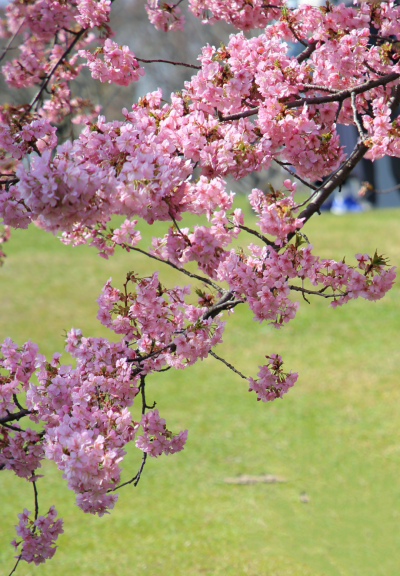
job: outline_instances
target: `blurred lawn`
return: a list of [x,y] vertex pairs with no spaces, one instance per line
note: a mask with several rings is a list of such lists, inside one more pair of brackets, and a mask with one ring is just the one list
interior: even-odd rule
[[[400,561],[400,435],[398,423],[400,415],[399,359],[400,296],[398,284],[384,299],[376,304],[358,300],[334,311],[323,301],[303,302],[296,318],[280,331],[253,322],[251,312],[238,308],[228,324],[223,343],[216,351],[245,373],[254,376],[266,353],[281,352],[287,367],[301,373],[298,382],[283,400],[268,404],[257,403],[243,381],[211,357],[184,371],[171,371],[148,380],[148,400],[154,399],[172,431],[189,428],[189,439],[183,453],[148,461],[138,488],[124,487],[112,515],[101,518],[83,515],[74,505],[74,498],[51,463],[44,464],[46,477],[38,482],[41,511],[54,503],[66,525],[54,560],[36,568],[21,562],[18,575],[97,576],[126,576],[136,574],[168,576],[215,575],[237,576],[398,576]],[[127,270],[134,269],[144,275],[153,272],[153,264],[137,254],[118,254],[107,262],[97,257],[94,249],[64,247],[58,240],[38,230],[13,232],[5,265],[0,271],[1,298],[0,339],[9,336],[21,343],[30,337],[46,355],[63,348],[62,330],[80,326],[85,335],[111,336],[96,320],[96,298],[108,276],[120,285]],[[373,252],[376,248],[389,257],[392,264],[400,264],[400,211],[379,211],[355,215],[314,217],[305,230],[319,255],[352,261],[356,252]],[[0,563],[6,575],[14,563],[11,545],[17,512],[33,504],[31,485],[4,471],[0,476],[2,494],[0,536]],[[232,485],[224,483],[224,477],[240,474],[277,473],[289,480],[284,484]],[[141,456],[133,447],[124,461],[124,480],[134,476]],[[187,278],[162,266],[159,273],[163,284],[187,283]],[[146,227],[144,247],[152,235],[161,234],[163,226]],[[303,491],[310,497],[307,504],[299,499]],[[249,240],[242,235],[239,241],[244,244]]]

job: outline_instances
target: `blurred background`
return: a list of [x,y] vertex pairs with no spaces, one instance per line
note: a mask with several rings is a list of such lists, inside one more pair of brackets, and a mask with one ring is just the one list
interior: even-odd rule
[[[148,394],[173,432],[189,428],[189,437],[184,451],[173,456],[149,459],[138,487],[125,486],[111,515],[101,518],[85,515],[74,505],[74,497],[53,465],[46,461],[38,486],[41,511],[54,504],[66,523],[54,560],[37,567],[21,563],[17,573],[21,576],[72,576],[129,576],[136,573],[152,576],[222,575],[233,576],[398,576],[400,561],[400,434],[398,424],[400,413],[399,361],[400,292],[397,284],[382,301],[374,303],[357,300],[333,311],[325,301],[302,302],[297,317],[280,331],[254,322],[248,309],[238,307],[229,322],[218,353],[247,375],[255,376],[267,353],[281,353],[287,368],[300,373],[298,382],[282,400],[267,404],[257,403],[242,380],[211,357],[185,371],[170,371],[149,379]],[[96,319],[96,299],[105,281],[111,276],[114,284],[121,287],[128,269],[145,276],[155,271],[150,261],[139,255],[118,253],[106,262],[89,247],[66,248],[58,239],[35,228],[12,232],[5,264],[0,270],[0,341],[9,336],[20,344],[31,338],[47,356],[63,349],[63,330],[80,327],[84,335],[113,337]],[[359,203],[357,193],[364,175],[358,175],[341,194],[350,193],[363,210],[327,211],[308,222],[306,232],[318,255],[354,263],[355,252],[384,253],[394,266],[400,263],[400,216],[398,191],[377,195],[377,211]],[[164,34],[149,25],[142,1],[117,0],[112,23],[119,44],[128,44],[139,58],[181,60],[194,64],[203,44],[226,42],[233,30],[227,25],[204,26],[186,13],[186,31]],[[101,105],[107,119],[121,119],[121,108],[128,107],[141,95],[160,86],[167,96],[191,77],[190,69],[149,63],[141,81],[124,89],[96,82],[85,74],[73,90]],[[33,505],[32,486],[8,472],[1,472],[0,563],[6,575],[14,564],[11,545],[18,512]],[[255,221],[244,194],[256,186],[263,188],[268,181],[279,185],[283,178],[279,168],[228,184],[237,192],[236,201],[250,225]],[[376,162],[376,189],[383,190],[398,185],[388,157]],[[123,481],[131,478],[139,467],[140,453],[130,446],[123,464]],[[149,226],[141,223],[143,249],[167,230],[162,222]],[[246,484],[230,483],[239,475],[277,475],[283,482]],[[188,279],[167,268],[159,271],[164,285],[186,284]],[[12,92],[1,84],[1,101],[27,101],[22,91]],[[253,239],[240,234],[237,244],[245,246]],[[183,225],[196,222],[189,216]],[[63,362],[72,362],[64,353]]]

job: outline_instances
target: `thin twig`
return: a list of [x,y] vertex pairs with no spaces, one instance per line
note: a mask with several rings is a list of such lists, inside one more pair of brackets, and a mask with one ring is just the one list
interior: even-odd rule
[[169,260],[165,260],[149,253],[139,248],[135,247],[130,247],[130,249],[141,253],[149,257],[158,261],[166,264],[188,276],[194,278],[211,286],[215,289],[224,294],[225,290],[210,280],[206,278],[190,272],[183,268],[181,268],[170,261]]
[[235,223],[228,219],[229,223],[230,223],[234,226],[239,228],[255,236],[261,240],[262,242],[271,247],[275,249],[276,249],[276,244],[272,241],[267,238],[262,234],[255,230],[246,226],[242,225],[241,224],[237,225]]
[[[144,451],[141,464],[139,469],[136,475],[130,480],[122,484],[121,484],[114,488],[107,490],[107,494],[114,491],[125,486],[133,483],[135,488],[139,482],[142,473],[147,457],[147,453]],[[146,402],[145,391],[145,381],[146,375],[141,374],[140,379],[141,383],[140,384],[139,389],[141,393],[142,401],[142,415],[144,415],[147,409],[153,409],[157,403],[154,402],[153,406],[148,406]]]
[[248,380],[249,379],[245,376],[232,365],[212,351],[210,349],[209,354],[211,355],[215,358],[223,363],[234,372],[240,376],[242,378],[246,380]]
[[[33,486],[34,493],[35,511],[35,522],[38,518],[39,510],[38,496],[38,493],[36,483],[35,481],[32,482]],[[33,530],[34,533],[36,527],[36,525]]]
[[293,35],[295,39],[305,47],[308,48],[309,44],[306,40],[301,39],[299,35],[297,33],[292,25],[292,24],[287,21],[288,26]]
[[310,183],[309,183],[305,180],[292,171],[283,163],[275,158],[274,157],[274,161],[286,170],[291,176],[296,178],[305,185],[311,189],[316,190],[317,190],[317,187]]
[[141,464],[139,469],[136,475],[130,480],[124,483],[123,483],[116,487],[107,491],[107,493],[111,492],[133,483],[135,487],[136,487],[140,479],[147,457],[147,453],[145,452],[144,451]]
[[363,130],[358,118],[355,100],[355,95],[354,91],[351,95],[351,105],[353,113],[353,119],[357,128],[361,141],[364,141],[365,136],[363,132]]
[[15,571],[17,567],[20,560],[21,560],[22,555],[21,553],[18,557],[18,558],[15,565],[14,566],[14,567],[10,573],[9,576],[13,576],[12,575]]
[[22,429],[7,423],[2,423],[1,425],[14,431],[19,432],[23,432],[26,431]]
[[345,296],[349,293],[348,292],[337,294],[326,294],[319,291],[314,291],[306,289],[305,288],[293,285],[288,285],[289,289],[296,291],[302,292],[303,294],[316,295],[325,298],[336,298],[340,297]]
[[334,121],[334,124],[336,124],[338,120],[339,115],[342,108],[343,103],[344,102],[340,101],[337,109]]
[[11,45],[14,40],[19,33],[23,24],[24,24],[25,20],[25,18],[23,18],[18,28],[14,34],[12,36],[4,49],[4,50],[0,57],[0,62],[2,61],[5,56],[7,52],[11,49]]
[[43,92],[47,87],[49,83],[51,78],[59,66],[74,47],[87,30],[88,29],[81,29],[76,35],[75,37],[59,59],[50,71],[43,82],[39,90],[31,102],[29,108],[29,110],[38,102]]
[[310,201],[311,201],[313,197],[317,194],[318,190],[319,189],[314,189],[313,193],[303,202],[294,206],[294,209],[297,209],[305,205]]
[[166,63],[171,64],[177,66],[182,66],[198,70],[202,69],[201,68],[201,66],[194,65],[181,62],[178,62],[160,59],[151,59],[151,60],[139,58],[135,56],[135,59],[140,62],[147,63]]
[[396,190],[400,189],[400,184],[397,185],[388,189],[382,190],[380,190],[374,189],[375,192],[379,194],[384,194],[389,193]]

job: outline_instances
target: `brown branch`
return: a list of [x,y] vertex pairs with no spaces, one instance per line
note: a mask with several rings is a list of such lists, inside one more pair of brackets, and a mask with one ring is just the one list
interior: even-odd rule
[[362,142],[365,138],[365,135],[363,131],[363,129],[359,120],[356,105],[355,98],[355,94],[354,91],[351,95],[351,105],[353,113],[353,119],[355,124],[357,128],[358,133]]
[[11,49],[11,45],[14,40],[19,33],[25,21],[25,18],[23,18],[15,33],[12,35],[9,41],[5,47],[3,52],[0,57],[0,62],[2,61],[5,56],[7,52]]
[[338,102],[343,101],[348,98],[353,94],[359,94],[380,86],[383,86],[400,78],[400,74],[393,72],[377,79],[371,80],[362,84],[340,91],[330,96],[326,96],[311,98],[306,98],[286,103],[285,106],[288,109],[300,107],[305,104],[312,105],[333,102]]
[[[368,147],[362,143],[357,144],[349,158],[344,162],[334,174],[325,184],[321,186],[315,199],[299,214],[298,218],[304,218],[304,222],[308,221],[314,213],[319,212],[321,207],[324,202],[337,187],[341,185],[354,168],[359,161],[361,160],[368,150]],[[288,242],[294,235],[293,233],[288,235]]]
[[283,163],[275,158],[274,157],[274,161],[287,171],[291,176],[296,178],[310,189],[317,190],[317,187],[310,183],[309,183],[305,180],[292,171]]
[[340,90],[320,85],[309,84],[307,83],[303,83],[302,85],[309,90],[315,90],[324,91],[335,94],[339,92],[340,92]]
[[259,110],[259,107],[256,107],[249,110],[242,112],[226,116],[221,117],[220,120],[223,122],[227,121],[238,120],[242,118],[244,118],[257,114]]
[[233,222],[229,220],[228,220],[232,225],[241,229],[255,236],[261,240],[262,242],[271,247],[275,249],[277,247],[275,243],[267,238],[262,234],[255,230],[246,226],[242,225],[241,224],[237,225]]
[[135,56],[135,59],[140,62],[147,63],[166,63],[171,64],[177,66],[182,66],[198,70],[200,70],[202,66],[198,66],[181,62],[178,62],[160,59],[152,59],[150,60],[139,58]]
[[15,571],[17,567],[19,562],[21,559],[22,554],[21,553],[18,557],[17,561],[9,575],[9,576],[13,576],[12,575]]
[[[355,147],[351,154],[342,164],[336,172],[332,174],[328,180],[317,190],[318,194],[314,200],[299,214],[299,218],[305,218],[304,223],[308,221],[314,213],[320,212],[320,208],[326,199],[331,195],[335,188],[341,185],[357,164],[365,155],[369,148],[363,142],[359,142]],[[392,96],[389,101],[389,106],[392,112],[391,119],[393,120],[396,108],[400,105],[400,85],[397,85]],[[288,235],[288,242],[294,235],[293,233]]]
[[215,358],[223,363],[234,372],[240,376],[242,378],[246,380],[248,380],[249,379],[240,372],[231,364],[227,362],[227,361],[216,354],[212,351],[210,349],[209,354],[211,355]]
[[[294,100],[283,104],[287,110],[289,109],[301,107],[305,105],[314,105],[333,102],[342,102],[346,99],[351,97],[353,93],[355,94],[359,94],[380,86],[383,86],[400,78],[400,74],[393,72],[377,79],[371,80],[362,84],[337,92],[329,96],[325,96],[310,98],[303,98],[298,100]],[[242,112],[222,117],[221,122],[229,121],[247,117],[258,113],[259,107]]]
[[39,100],[44,90],[46,90],[49,83],[54,73],[74,47],[87,30],[88,29],[82,29],[78,32],[77,32],[75,37],[59,59],[50,71],[44,80],[39,90],[31,102],[28,110],[30,110]]
[[211,286],[215,289],[224,294],[225,290],[224,289],[205,277],[192,273],[183,268],[181,268],[170,261],[169,260],[165,260],[149,253],[139,248],[130,246],[130,249],[141,253],[149,257],[158,261],[166,264],[188,276],[194,278]]
[[19,420],[25,416],[31,413],[31,411],[26,409],[23,409],[18,412],[10,414],[6,416],[0,418],[0,425],[6,423],[11,422],[17,420]]
[[309,58],[311,54],[315,51],[317,44],[317,42],[311,42],[305,50],[295,58],[298,62],[300,64],[308,58]]
[[316,295],[325,298],[335,298],[345,296],[349,293],[348,292],[337,294],[326,294],[320,291],[314,291],[306,289],[305,288],[293,285],[288,285],[288,286],[290,290],[302,292],[303,294]]
[[229,292],[223,296],[217,303],[212,306],[202,315],[202,319],[205,320],[209,318],[213,318],[223,310],[230,310],[240,304],[244,303],[244,301],[239,299],[240,300],[234,300],[233,297],[234,296],[232,292]]
[[147,457],[147,453],[145,452],[144,451],[141,464],[139,469],[136,475],[130,480],[124,483],[123,483],[116,487],[107,491],[107,493],[114,491],[132,483],[133,483],[135,487],[136,487],[140,479]]

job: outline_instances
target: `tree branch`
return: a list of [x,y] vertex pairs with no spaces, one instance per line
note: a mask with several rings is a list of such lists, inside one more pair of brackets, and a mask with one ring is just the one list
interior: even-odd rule
[[316,295],[325,298],[335,298],[345,296],[349,293],[348,292],[337,294],[326,294],[320,291],[314,291],[306,289],[305,288],[293,285],[288,285],[289,289],[295,291],[302,292],[303,294]]
[[145,452],[144,451],[140,467],[136,475],[130,480],[124,483],[123,483],[112,489],[107,490],[107,493],[117,490],[125,486],[133,483],[135,487],[138,485],[144,466],[146,462],[147,457],[147,453]]
[[[362,143],[358,143],[349,157],[339,168],[329,180],[316,191],[318,193],[315,199],[299,214],[298,218],[304,218],[304,222],[308,221],[314,213],[319,212],[320,208],[324,202],[336,188],[341,185],[354,168],[359,161],[361,160],[368,150],[368,147]],[[288,241],[294,236],[294,232],[288,235]]]
[[309,183],[305,180],[292,171],[283,163],[275,158],[274,157],[274,161],[287,171],[291,176],[296,178],[310,189],[317,190],[317,187],[310,183]]
[[358,133],[360,137],[361,141],[364,141],[365,137],[361,124],[358,117],[355,100],[355,95],[354,91],[351,95],[351,105],[353,113],[353,119],[355,124],[357,128]]
[[152,59],[150,60],[139,58],[135,56],[135,59],[140,62],[147,63],[166,63],[177,66],[182,66],[198,70],[202,69],[201,68],[201,66],[194,65],[181,62],[178,62],[160,59]]
[[235,223],[229,220],[228,220],[231,224],[255,236],[261,240],[262,242],[271,247],[275,249],[277,248],[276,244],[272,241],[267,238],[262,234],[255,230],[240,224],[239,225],[233,224]]
[[11,45],[16,37],[19,33],[25,21],[25,18],[23,18],[15,33],[12,35],[9,41],[5,47],[0,57],[0,62],[2,61],[6,54],[11,48]]
[[31,411],[26,409],[23,409],[18,412],[10,414],[6,416],[0,418],[0,425],[6,423],[11,422],[17,420],[17,421],[24,417],[25,416],[31,413]]
[[217,303],[212,306],[202,315],[202,319],[205,320],[209,318],[213,318],[219,313],[224,310],[230,310],[240,304],[245,302],[242,300],[233,300],[233,296],[234,296],[232,292],[229,292],[223,296]]
[[29,108],[29,110],[37,103],[41,96],[43,92],[47,87],[53,75],[59,66],[74,47],[87,30],[88,29],[82,29],[78,32],[77,32],[75,37],[59,59],[50,71],[44,80],[39,90],[31,102]]
[[165,260],[149,253],[139,248],[129,246],[130,249],[141,253],[149,257],[158,261],[166,264],[188,276],[196,279],[202,282],[211,286],[215,289],[221,293],[227,292],[226,290],[216,284],[212,281],[206,278],[190,272],[183,268],[181,268],[170,261],[169,260]]
[[315,51],[317,44],[317,42],[311,42],[305,50],[300,54],[296,57],[297,60],[299,64],[300,64],[308,58]]
[[[289,109],[301,107],[305,105],[314,105],[333,102],[342,102],[353,94],[359,94],[380,86],[383,86],[398,79],[400,74],[393,72],[377,79],[371,80],[362,84],[355,86],[351,88],[339,91],[329,96],[325,96],[309,98],[302,98],[298,100],[294,100],[290,102],[284,103],[285,108]],[[260,107],[258,107],[239,113],[234,114],[227,116],[223,116],[221,119],[222,122],[241,119],[258,113]]]
[[249,379],[240,372],[232,365],[229,363],[224,359],[219,356],[212,351],[210,349],[209,354],[211,355],[215,358],[223,363],[234,372],[240,376],[242,378],[246,380],[248,380]]

